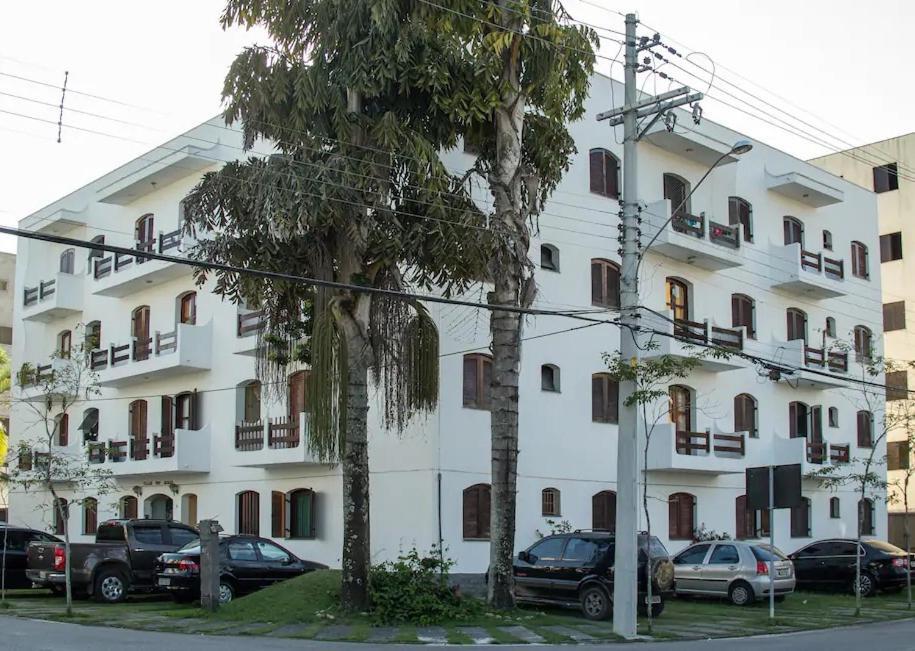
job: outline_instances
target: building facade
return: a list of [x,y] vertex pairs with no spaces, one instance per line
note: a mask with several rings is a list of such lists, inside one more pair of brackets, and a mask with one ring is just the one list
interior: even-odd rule
[[[684,116],[673,131],[655,126],[639,149],[643,244],[662,230],[641,265],[644,320],[656,343],[645,355],[691,355],[707,343],[733,351],[728,357],[709,359],[656,406],[663,414],[648,447],[647,478],[652,529],[675,552],[701,530],[750,538],[769,534],[768,518],[745,509],[744,468],[771,463],[799,463],[807,473],[833,464],[842,472],[868,437],[856,429],[860,364],[854,353],[835,349],[837,341],[852,341],[855,328],[880,333],[880,277],[866,253],[879,247],[874,194],[760,143],[740,159],[728,155],[665,229],[660,228],[692,186],[741,135],[706,120],[697,128]],[[257,315],[211,295],[211,283],[195,289],[189,267],[141,258],[147,249],[182,255],[193,245],[180,234],[180,201],[205,171],[242,156],[240,135],[214,119],[24,219],[20,227],[137,248],[133,257],[77,249],[28,240],[21,243],[16,296],[39,287],[37,302],[16,301],[15,359],[43,366],[53,350],[71,345],[80,322],[89,334],[102,395],[72,413],[65,447],[113,471],[121,491],[98,500],[98,515],[170,516],[187,522],[216,517],[226,529],[272,536],[303,557],[336,566],[342,545],[340,468],[317,463],[307,450],[308,417],[302,395],[308,369],[291,369],[288,385],[267,387],[257,384],[255,366]],[[412,547],[444,546],[461,573],[481,573],[488,565],[490,447],[488,312],[467,307],[430,304],[440,332],[440,400],[436,412],[415,419],[402,435],[382,430],[375,401],[370,411],[371,521],[373,559],[385,561]],[[618,392],[601,357],[619,348],[619,329],[550,315],[527,318],[521,379],[517,546],[521,550],[555,526],[610,528],[614,527]],[[610,79],[595,75],[586,117],[570,127],[580,151],[539,220],[539,235],[532,244],[540,309],[591,311],[595,318],[614,318],[619,294],[618,222],[622,145],[595,117],[611,94]],[[805,508],[775,513],[776,542],[790,552],[814,538],[852,534],[856,527],[856,497],[852,490],[827,491],[818,479],[804,479]],[[12,517],[43,528],[59,526],[48,511],[35,510],[37,495],[14,494]],[[886,535],[883,499],[874,499],[865,511],[870,533]],[[70,531],[89,537],[97,520],[74,509],[69,514]],[[473,163],[472,154],[453,150],[444,156],[450,170],[464,171]],[[14,431],[27,424],[29,414],[14,408]],[[466,297],[484,300],[486,287],[475,287]],[[41,288],[50,281],[58,291],[41,299]],[[484,208],[489,198],[482,187],[476,189]]]
[[[887,374],[887,385],[898,390],[887,390],[886,395],[888,413],[896,412],[897,427],[888,433],[887,455],[885,468],[889,485],[888,524],[890,542],[905,546],[904,526],[905,504],[903,497],[906,475],[910,475],[911,452],[908,440],[915,431],[911,422],[907,428],[905,415],[912,410],[908,363],[915,358],[915,292],[910,281],[915,273],[915,264],[906,252],[915,250],[915,230],[908,226],[907,217],[915,213],[915,175],[911,161],[915,159],[915,133],[904,135],[816,159],[811,162],[876,194],[880,232],[880,266],[882,285],[884,348],[886,357],[894,362],[897,368]],[[915,510],[915,480],[908,490],[909,510]],[[910,529],[915,532],[915,518],[910,513]]]
[[[0,346],[10,357],[11,351],[13,324],[15,273],[15,254],[0,252]],[[9,433],[10,417],[10,390],[0,392],[0,425],[5,433]],[[0,478],[0,522],[6,522],[8,511],[8,488],[5,481]],[[0,476],[2,476],[6,460],[5,455],[0,454]]]

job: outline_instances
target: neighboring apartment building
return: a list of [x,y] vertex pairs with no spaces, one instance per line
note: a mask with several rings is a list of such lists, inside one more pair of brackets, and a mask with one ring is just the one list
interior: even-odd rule
[[[779,363],[782,377],[742,357],[708,360],[688,380],[670,387],[671,414],[654,430],[648,463],[653,528],[673,552],[683,547],[700,527],[747,538],[769,534],[768,518],[746,510],[743,469],[774,462],[802,464],[805,472],[845,463],[873,438],[868,421],[857,416],[855,383],[861,367],[853,354],[827,351],[832,341],[880,331],[880,277],[866,253],[878,249],[875,199],[872,193],[758,142],[750,153],[716,169],[653,246],[642,267],[643,304],[658,314],[644,321],[665,334],[650,354],[690,354],[683,341],[709,341]],[[42,365],[54,349],[71,345],[76,323],[86,323],[100,349],[92,355],[104,394],[72,417],[61,445],[109,468],[120,481],[120,494],[99,499],[99,518],[121,515],[169,516],[189,522],[216,517],[227,530],[271,535],[305,558],[338,565],[342,534],[340,469],[316,463],[307,450],[308,422],[303,395],[306,369],[290,372],[288,388],[277,397],[255,381],[256,316],[195,287],[188,267],[23,240],[17,274],[17,296],[53,281],[58,291],[29,305],[16,302],[15,358]],[[488,564],[490,446],[488,313],[467,307],[429,305],[441,331],[440,403],[436,412],[414,421],[402,436],[382,431],[374,401],[370,426],[373,559],[389,559],[405,548],[443,543],[459,572],[482,572]],[[527,319],[521,379],[517,546],[523,549],[558,520],[577,528],[614,527],[618,392],[600,357],[618,348],[619,332],[614,325],[589,326],[554,315]],[[537,263],[538,307],[613,311],[619,297],[618,226],[621,145],[595,117],[611,96],[610,79],[595,75],[585,118],[571,127],[580,152],[543,214],[530,257]],[[214,119],[22,220],[21,227],[182,255],[190,244],[179,233],[180,201],[206,170],[242,156],[240,135]],[[649,239],[707,168],[741,135],[705,120],[700,127],[653,128],[639,149],[643,243]],[[792,551],[814,538],[852,534],[856,528],[856,498],[852,490],[826,491],[818,480],[804,480],[805,507],[775,514],[777,544]],[[35,512],[36,495],[14,495],[14,518],[42,528],[59,527],[50,513]],[[885,503],[877,496],[865,508],[865,531],[885,537]],[[91,512],[72,511],[68,518],[77,538],[91,535],[98,520]],[[444,157],[450,169],[464,171],[473,155],[452,150]],[[13,425],[27,423],[29,413],[17,407]],[[486,297],[482,287],[467,296]]]
[[[812,163],[876,193],[880,231],[880,267],[882,282],[884,348],[887,359],[894,360],[900,368],[887,376],[887,384],[904,390],[887,392],[888,410],[899,409],[903,400],[909,400],[910,375],[904,366],[915,360],[915,315],[915,296],[915,262],[912,257],[915,246],[915,230],[909,225],[915,210],[915,133],[911,133],[816,159]],[[912,461],[905,427],[899,427],[888,434],[886,466],[887,480],[892,484],[902,482]],[[899,489],[890,489],[891,500],[889,504],[889,539],[896,545],[905,545],[903,528],[904,504]],[[915,477],[909,489],[910,510],[915,510]],[[909,515],[911,534],[915,534],[915,516]]]
[[[10,357],[11,351],[13,326],[15,271],[16,254],[0,252],[0,346]],[[0,424],[3,428],[4,432],[9,433],[9,425],[10,403],[11,395],[9,391],[5,391],[0,394]],[[5,523],[8,513],[8,500],[6,483],[0,478],[0,521]],[[0,477],[3,475],[6,459],[0,455]]]

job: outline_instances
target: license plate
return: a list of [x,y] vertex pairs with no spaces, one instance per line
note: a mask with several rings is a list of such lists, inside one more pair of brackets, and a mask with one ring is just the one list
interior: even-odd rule
[[168,578],[159,578],[158,581],[158,585],[161,586],[168,586],[171,584],[171,580]]
[[[660,604],[661,602],[661,597],[655,595],[650,598],[650,603],[653,604]],[[649,599],[646,595],[645,599],[645,603],[647,604],[649,603]]]
[[788,570],[784,569],[780,569],[778,570],[777,571],[777,577],[783,578],[788,576]]

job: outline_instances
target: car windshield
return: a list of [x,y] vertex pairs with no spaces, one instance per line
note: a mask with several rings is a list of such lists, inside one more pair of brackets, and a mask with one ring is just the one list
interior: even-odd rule
[[865,544],[881,552],[893,554],[907,554],[904,550],[889,543],[877,540],[867,540]]
[[772,561],[787,560],[787,556],[776,548],[769,545],[756,545],[751,548],[755,558],[759,561],[767,562]]
[[200,554],[200,543],[199,539],[194,539],[186,544],[177,551],[181,552],[185,552],[193,554]]

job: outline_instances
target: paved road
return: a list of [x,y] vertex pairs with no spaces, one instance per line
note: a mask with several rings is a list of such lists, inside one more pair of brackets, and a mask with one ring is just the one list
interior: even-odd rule
[[[246,637],[200,636],[85,626],[11,617],[0,617],[0,649],[7,651],[135,651],[152,651],[193,649],[197,651],[249,651],[253,649],[273,651],[417,651],[422,645],[377,645]],[[800,648],[810,651],[876,650],[883,651],[912,651],[915,647],[915,619],[831,630],[741,639],[736,645],[734,639],[639,644],[635,647],[628,644],[587,645],[580,648],[590,651],[612,650],[663,651],[729,651],[739,645],[741,651],[794,651]],[[498,649],[508,651],[531,650],[535,645],[508,646],[498,645]]]

